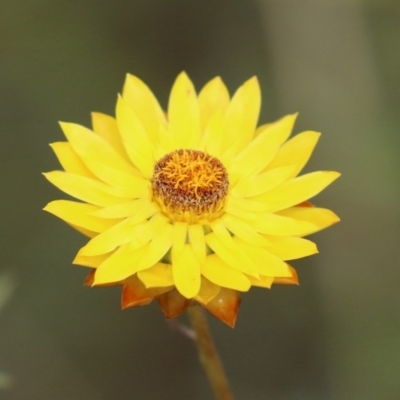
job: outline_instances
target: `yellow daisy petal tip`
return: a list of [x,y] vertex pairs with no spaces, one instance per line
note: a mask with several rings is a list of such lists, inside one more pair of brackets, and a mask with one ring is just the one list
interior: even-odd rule
[[192,81],[189,77],[185,70],[179,73],[174,82],[172,88],[170,95],[179,88],[186,88],[186,90],[194,90],[194,86]]
[[[258,77],[256,76],[254,76],[252,77],[246,81],[245,82],[242,86],[259,92],[260,94],[261,92],[261,90]],[[251,94],[254,95],[254,93]]]
[[50,202],[46,204],[42,209],[43,210],[49,212],[49,205],[53,202]]
[[142,80],[135,75],[128,73],[125,75],[125,84],[127,80],[130,79],[137,82],[144,83]]
[[185,72],[187,71],[181,71],[178,75],[175,81],[175,82],[179,80],[182,80],[192,83],[192,82],[189,77],[187,73]]
[[340,173],[333,171],[322,171],[299,175],[312,153],[321,133],[308,130],[290,138],[298,113],[289,114],[270,124],[258,124],[261,106],[261,87],[256,75],[244,82],[231,97],[221,77],[217,76],[204,85],[198,94],[188,74],[182,70],[173,83],[168,102],[168,113],[164,112],[151,90],[139,77],[128,73],[125,77],[122,93],[117,96],[115,118],[98,112],[92,112],[92,129],[74,123],[58,121],[67,140],[49,144],[63,168],[42,174],[49,182],[79,201],[59,200],[46,204],[43,208],[90,238],[71,263],[92,268],[85,286],[122,286],[122,308],[147,304],[155,299],[168,319],[180,315],[192,302],[197,302],[222,321],[234,327],[241,294],[254,286],[270,288],[272,284],[298,284],[297,272],[286,262],[318,253],[317,245],[304,237],[339,222],[340,218],[330,210],[313,206],[309,201],[339,177]]
[[321,171],[324,176],[329,177],[330,182],[329,184],[333,183],[336,179],[337,180],[341,175],[342,174],[336,171]]

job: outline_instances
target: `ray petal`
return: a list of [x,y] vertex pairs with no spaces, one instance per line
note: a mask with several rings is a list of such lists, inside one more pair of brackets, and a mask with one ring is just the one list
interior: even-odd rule
[[167,223],[159,231],[155,232],[151,241],[149,245],[147,253],[142,257],[138,264],[137,269],[138,271],[147,269],[159,262],[170,249],[173,243],[173,226]]
[[176,148],[192,148],[196,149],[200,143],[200,114],[199,105],[194,86],[186,74],[183,71],[177,78],[172,88],[170,96],[168,108],[169,132],[173,139]]
[[257,78],[253,77],[244,83],[235,93],[225,113],[225,134],[224,151],[228,148],[233,148],[237,154],[240,151],[250,143],[253,137],[259,116],[261,104],[261,94],[259,84]]
[[299,285],[299,281],[298,277],[297,272],[293,267],[289,266],[289,268],[291,272],[291,277],[275,277],[273,283],[276,284],[284,284],[295,285]]
[[195,298],[195,300],[196,300],[203,304],[208,304],[211,300],[217,296],[220,290],[220,286],[213,283],[209,280],[203,276],[201,278],[201,283],[200,290],[198,294]]
[[227,264],[231,267],[241,272],[254,276],[258,276],[257,268],[253,261],[236,247],[232,237],[231,240],[227,239],[225,233],[222,233],[216,230],[209,234],[205,237],[207,245]]
[[312,131],[305,131],[295,136],[282,145],[272,162],[268,165],[268,169],[290,165],[296,165],[295,169],[292,173],[291,177],[295,177],[303,168],[309,159],[320,137],[320,133]]
[[239,207],[238,206],[237,202],[233,201],[232,202],[230,198],[234,196],[228,194],[227,200],[224,209],[225,213],[243,219],[247,221],[249,220],[253,220],[257,218],[257,213],[249,211]]
[[142,173],[146,178],[150,178],[152,175],[155,162],[153,151],[153,147],[145,129],[137,115],[121,97],[119,97],[117,103],[116,112],[118,127],[127,153],[132,162]]
[[130,74],[127,74],[123,90],[123,97],[131,108],[139,118],[149,137],[154,146],[158,143],[159,133],[161,126],[166,126],[167,124],[165,116],[157,100],[152,92],[144,82],[135,76]]
[[54,185],[66,193],[80,200],[100,206],[109,206],[119,204],[124,200],[117,196],[121,193],[117,189],[95,180],[67,172],[57,171],[53,171],[48,173],[44,173],[44,176]]
[[282,277],[287,276],[291,276],[286,263],[270,252],[265,248],[259,246],[255,246],[245,242],[235,237],[235,242],[238,247],[250,258],[257,267],[259,275],[274,276],[278,276]]
[[209,121],[214,114],[219,111],[221,115],[223,114],[229,105],[230,99],[228,90],[220,77],[216,77],[207,83],[202,89],[199,94],[198,99],[200,109],[201,121],[201,130],[204,131]]
[[173,238],[172,257],[178,258],[183,249],[186,242],[187,242],[188,224],[186,223],[180,222],[176,222],[173,226]]
[[202,137],[201,142],[200,148],[204,151],[213,156],[221,159],[221,154],[224,137],[224,119],[223,114],[218,110],[211,118],[208,123],[205,129],[204,134]]
[[246,275],[239,271],[231,267],[223,261],[220,257],[215,254],[210,254],[212,255],[207,256],[206,261],[201,267],[201,271],[202,275],[215,284],[223,287],[237,290],[242,291],[248,291],[251,286],[250,282]]
[[173,286],[174,282],[172,272],[172,268],[171,264],[158,263],[147,269],[138,272],[137,274],[139,278],[147,288],[156,287],[166,287]]
[[81,227],[68,223],[71,227],[79,232],[85,236],[89,238],[93,238],[99,234],[96,232],[91,231]]
[[[115,118],[105,114],[96,112],[91,112],[93,131],[98,135],[104,139],[119,155],[122,158],[128,163],[130,164],[131,162],[127,154],[120,135],[116,119]],[[137,171],[137,177],[141,174]]]
[[206,248],[203,225],[198,224],[189,224],[188,227],[188,234],[189,240],[194,252],[200,263],[204,262],[206,255]]
[[107,219],[135,217],[135,221],[140,222],[151,217],[153,215],[159,210],[156,204],[152,202],[147,199],[137,199],[129,202],[119,204],[99,209],[91,213],[94,216]]
[[176,288],[183,296],[189,299],[195,297],[199,293],[201,281],[200,268],[200,264],[194,253],[191,245],[185,244],[183,249],[176,258],[172,253],[172,264],[173,276]]
[[61,165],[65,171],[71,173],[83,176],[89,178],[93,179],[97,179],[95,175],[90,171],[73,149],[70,143],[66,142],[54,142],[56,143],[49,144],[56,155]]
[[278,167],[267,171],[261,174],[241,179],[238,182],[232,190],[233,194],[238,196],[249,197],[256,196],[265,193],[281,184],[291,177],[296,166],[291,165],[282,167]]
[[274,255],[282,260],[291,260],[301,258],[312,255],[318,253],[317,247],[315,243],[309,240],[297,237],[291,236],[275,237],[269,236],[268,238],[271,244],[267,249]]
[[234,160],[230,173],[239,173],[244,177],[259,173],[270,163],[277,153],[280,147],[287,139],[290,135],[297,115],[289,115],[274,123],[266,127],[264,131],[259,134]]
[[267,204],[262,200],[264,199],[252,198],[250,199],[237,196],[231,194],[227,200],[227,207],[231,208],[231,207],[252,213],[262,213],[267,211]]
[[308,232],[303,234],[310,234],[326,228],[340,221],[340,219],[335,213],[328,209],[321,208],[315,207],[292,207],[285,210],[279,211],[277,215],[299,221],[310,223],[314,225],[314,229]]
[[137,171],[130,165],[101,137],[90,130],[80,125],[71,123],[60,123],[62,129],[66,137],[74,150],[79,156],[88,168],[98,177],[110,185],[123,186],[135,185],[138,179],[135,175],[137,175]]
[[319,171],[303,175],[285,182],[273,189],[261,195],[254,197],[253,200],[264,203],[267,207],[266,211],[271,212],[279,211],[296,205],[315,196],[340,176],[339,173],[331,171]]
[[243,240],[258,246],[265,246],[270,244],[269,240],[260,234],[252,228],[242,219],[233,215],[225,214],[222,219],[225,225],[229,230],[231,232],[236,236]]
[[167,219],[160,214],[156,214],[149,221],[137,223],[137,221],[132,217],[122,221],[108,230],[100,234],[87,243],[80,251],[80,254],[85,255],[96,255],[106,253],[113,250],[119,246],[130,243],[131,248],[135,247],[136,248],[142,246],[150,241],[153,237],[154,233],[163,228],[167,223]]
[[306,221],[299,220],[281,215],[274,214],[270,213],[259,214],[259,218],[252,220],[246,221],[250,227],[261,233],[278,236],[282,236],[303,235],[313,232],[317,229],[317,226],[313,223]]
[[124,245],[117,250],[100,265],[96,270],[94,285],[117,282],[121,281],[136,273],[137,269],[136,268],[140,259],[144,256],[149,246],[147,245],[131,250],[128,245]]
[[78,253],[72,263],[76,265],[78,265],[88,267],[96,268],[103,262],[112,254],[110,253],[112,252],[104,254],[95,256],[87,256],[81,255]]
[[[273,277],[265,276],[260,276],[259,279],[249,276],[248,277],[249,279],[252,285],[252,286],[256,286],[264,288],[271,288],[272,284],[274,283],[274,279]],[[289,278],[285,278],[283,279],[287,279]]]
[[90,214],[100,208],[91,204],[90,204],[64,200],[57,200],[49,203],[45,206],[44,210],[55,215],[61,219],[76,226],[84,228],[94,232],[102,232],[110,228],[122,220],[119,219],[101,219]]

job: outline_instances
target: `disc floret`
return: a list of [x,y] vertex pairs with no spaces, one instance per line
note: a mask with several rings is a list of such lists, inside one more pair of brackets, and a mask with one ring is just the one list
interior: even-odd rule
[[175,221],[194,223],[214,220],[222,215],[229,184],[228,175],[224,165],[216,158],[201,151],[189,149],[179,149],[164,156],[156,163],[151,181],[154,201],[159,205],[163,213]]

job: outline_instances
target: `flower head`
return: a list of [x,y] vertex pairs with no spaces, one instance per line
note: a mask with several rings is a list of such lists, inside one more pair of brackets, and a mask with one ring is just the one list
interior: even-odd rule
[[52,147],[64,170],[45,174],[46,178],[57,187],[80,201],[60,200],[50,202],[44,209],[57,216],[91,239],[79,251],[73,263],[92,268],[85,284],[92,286],[123,285],[122,308],[145,304],[156,299],[168,318],[181,314],[192,301],[196,301],[217,317],[232,327],[235,323],[241,292],[247,292],[253,285],[269,289],[273,283],[298,284],[297,274],[287,261],[318,253],[316,245],[303,237],[332,225],[340,219],[327,209],[312,206],[307,200],[320,192],[340,175],[336,172],[319,171],[298,176],[317,143],[319,132],[306,131],[288,140],[297,115],[289,115],[273,123],[257,127],[261,98],[257,79],[253,78],[244,83],[231,98],[220,77],[210,80],[197,96],[192,83],[184,72],[174,82],[169,101],[168,112],[164,113],[153,94],[142,81],[131,75],[127,76],[122,95],[117,102],[115,118],[99,113],[92,113],[93,130],[71,123],[60,123],[68,141],[53,143]]

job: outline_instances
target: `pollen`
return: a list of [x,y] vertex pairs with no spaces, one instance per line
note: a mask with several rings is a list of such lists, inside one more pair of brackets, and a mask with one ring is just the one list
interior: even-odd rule
[[179,149],[164,156],[156,163],[151,181],[154,201],[159,205],[163,213],[171,219],[175,221],[194,223],[212,221],[222,215],[229,185],[228,174],[223,164],[216,158],[206,153],[197,150],[187,149]]

